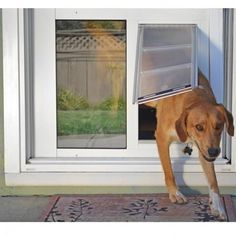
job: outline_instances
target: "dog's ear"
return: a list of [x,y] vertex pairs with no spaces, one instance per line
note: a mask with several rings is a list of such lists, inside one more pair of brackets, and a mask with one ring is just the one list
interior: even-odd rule
[[218,104],[217,106],[218,110],[222,113],[225,119],[226,124],[227,132],[230,136],[234,136],[234,132],[233,117],[231,113],[221,104]]
[[188,112],[186,109],[185,111],[183,111],[178,120],[176,120],[175,124],[175,128],[178,136],[181,142],[185,142],[186,141],[188,136],[187,133],[186,123]]

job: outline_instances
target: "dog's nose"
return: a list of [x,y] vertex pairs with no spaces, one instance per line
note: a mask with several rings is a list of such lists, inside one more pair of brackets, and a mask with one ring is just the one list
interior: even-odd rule
[[217,157],[220,153],[221,149],[220,151],[220,148],[209,148],[208,151],[209,156],[212,157]]

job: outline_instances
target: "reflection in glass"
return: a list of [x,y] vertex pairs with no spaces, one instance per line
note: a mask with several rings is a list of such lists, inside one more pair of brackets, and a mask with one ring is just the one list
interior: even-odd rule
[[58,148],[126,148],[126,21],[112,20],[97,21],[89,20],[56,20],[56,61],[57,93],[57,124]]

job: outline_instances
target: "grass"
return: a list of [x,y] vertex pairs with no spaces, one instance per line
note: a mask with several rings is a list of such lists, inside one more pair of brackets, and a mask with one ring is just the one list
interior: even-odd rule
[[89,110],[67,111],[58,111],[58,136],[68,135],[91,134],[122,134],[126,132],[126,115],[124,110],[120,110],[116,112],[109,111],[105,110],[93,110],[87,109]]

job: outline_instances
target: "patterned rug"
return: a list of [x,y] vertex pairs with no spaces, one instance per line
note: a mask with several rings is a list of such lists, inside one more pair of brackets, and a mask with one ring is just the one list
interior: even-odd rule
[[[211,215],[208,203],[208,195],[202,195],[188,196],[188,204],[180,205],[170,203],[167,194],[136,194],[134,195],[70,195],[64,196],[64,195],[52,197],[48,207],[43,214],[42,221],[49,222],[211,222],[220,221],[212,215]],[[236,221],[236,217],[231,196],[225,194],[222,198],[223,203],[224,203],[227,215],[227,221]]]

